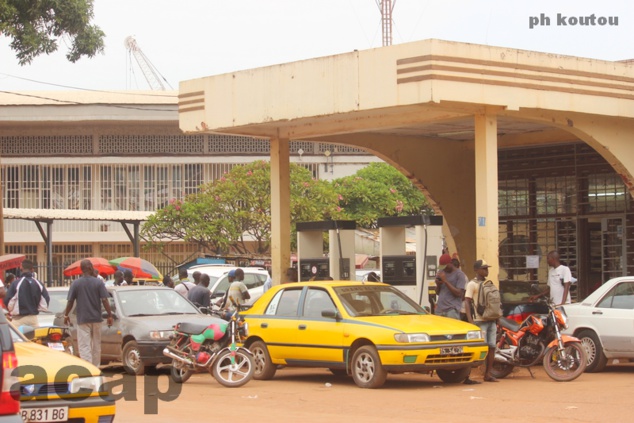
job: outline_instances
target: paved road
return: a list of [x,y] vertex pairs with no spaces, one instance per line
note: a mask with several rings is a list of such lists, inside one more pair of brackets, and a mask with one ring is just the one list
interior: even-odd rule
[[[625,365],[597,374],[584,374],[574,381],[561,383],[552,381],[539,367],[533,369],[536,378],[531,377],[526,369],[520,369],[499,383],[483,383],[479,385],[450,385],[442,383],[436,376],[418,374],[390,375],[385,386],[377,390],[360,389],[348,378],[335,377],[326,370],[316,369],[281,369],[272,381],[253,381],[240,388],[230,389],[222,387],[208,374],[196,374],[183,386],[181,393],[161,394],[168,391],[168,372],[160,371],[150,376],[131,378],[113,391],[131,399],[136,393],[137,401],[121,399],[117,402],[116,422],[162,423],[219,421],[228,422],[247,421],[260,423],[275,422],[331,423],[344,422],[461,422],[603,422],[633,422],[632,397],[634,390],[634,365]],[[121,369],[113,369],[107,373],[117,383],[122,383]],[[481,374],[474,370],[472,377],[481,381]],[[158,399],[161,395],[172,400],[168,402]]]

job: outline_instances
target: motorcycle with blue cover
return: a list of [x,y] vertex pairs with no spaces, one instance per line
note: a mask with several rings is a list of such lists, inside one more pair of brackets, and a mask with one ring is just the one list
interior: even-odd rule
[[162,351],[165,356],[172,358],[171,377],[176,383],[184,383],[195,373],[206,371],[210,372],[219,383],[226,387],[239,387],[245,385],[253,378],[255,367],[253,355],[246,347],[238,346],[248,335],[248,326],[237,310],[229,316],[229,321],[222,319],[223,315],[219,312],[203,309],[209,314],[215,317],[207,324],[185,323],[179,323],[174,326],[174,332],[170,344]]

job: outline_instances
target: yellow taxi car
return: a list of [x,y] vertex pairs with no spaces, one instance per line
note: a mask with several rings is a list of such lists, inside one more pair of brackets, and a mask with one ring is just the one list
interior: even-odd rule
[[112,423],[115,415],[115,403],[104,387],[105,380],[99,369],[88,362],[72,355],[31,342],[15,328],[11,325],[11,333],[18,365],[18,376],[20,387],[20,401],[22,418],[26,422],[72,422],[95,423]]
[[482,364],[489,350],[478,327],[465,322],[429,314],[402,292],[387,284],[349,281],[314,281],[279,285],[270,289],[248,310],[241,312],[248,324],[249,335],[244,344],[254,354],[256,363],[255,379],[272,379],[278,366],[321,367],[330,369],[334,374],[351,375],[355,383],[361,388],[377,388],[383,385],[388,373],[421,372],[435,372],[446,383],[461,383],[469,374],[470,368]]

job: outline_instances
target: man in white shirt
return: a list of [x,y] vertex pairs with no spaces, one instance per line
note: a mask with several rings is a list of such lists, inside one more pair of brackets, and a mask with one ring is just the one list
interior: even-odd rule
[[571,303],[570,288],[572,280],[571,270],[566,266],[560,263],[560,257],[558,251],[552,251],[547,254],[547,262],[549,266],[548,277],[548,285],[545,291],[537,295],[530,297],[532,301],[545,295],[549,295],[552,302],[557,305],[567,304]]
[[185,298],[188,298],[189,290],[197,286],[189,280],[188,273],[186,269],[183,268],[179,270],[179,280],[177,285],[176,283],[174,290],[180,294]]

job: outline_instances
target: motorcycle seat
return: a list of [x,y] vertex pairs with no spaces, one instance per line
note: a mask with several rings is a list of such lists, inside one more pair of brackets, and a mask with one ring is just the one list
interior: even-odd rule
[[207,324],[184,322],[178,324],[175,329],[180,332],[192,335],[196,335],[201,334],[207,329],[209,325]]
[[510,331],[515,332],[519,331],[520,325],[521,324],[513,320],[502,317],[498,319],[498,324],[503,327],[510,330]]

